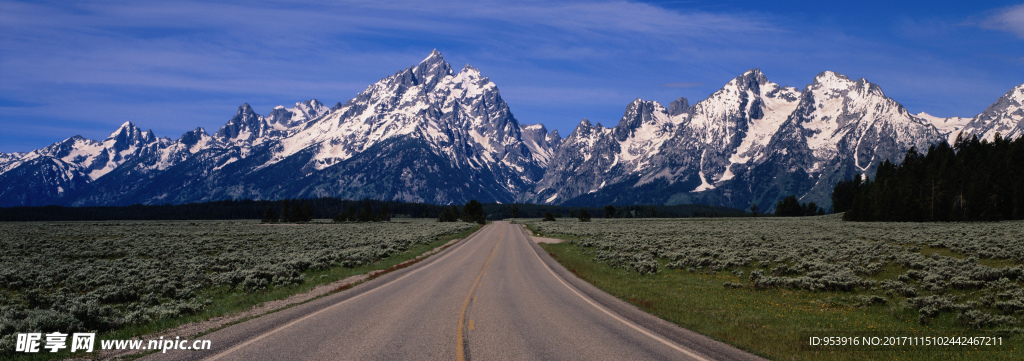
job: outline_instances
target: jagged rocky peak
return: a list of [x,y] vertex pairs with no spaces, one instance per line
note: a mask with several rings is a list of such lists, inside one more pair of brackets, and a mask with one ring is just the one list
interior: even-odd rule
[[267,122],[277,130],[285,130],[302,125],[312,120],[316,119],[330,111],[323,103],[316,99],[313,99],[301,102],[296,102],[293,108],[286,108],[281,105],[274,108],[266,118]]
[[831,71],[825,71],[817,74],[813,81],[812,86],[814,86],[831,89],[846,89],[850,87],[851,80],[847,76]]
[[557,147],[557,145],[561,143],[562,138],[559,133],[557,129],[554,129],[549,132],[546,136],[546,140],[550,143]]
[[143,132],[132,123],[130,122],[125,122],[107,138],[107,141],[113,141],[112,147],[118,151],[122,151],[134,146],[151,143],[157,141],[156,136],[149,130]]
[[1003,112],[1011,109],[1015,110],[1020,108],[1024,102],[1024,83],[1010,90],[1002,96],[998,98],[996,102],[989,106],[983,114],[987,113],[992,114]]
[[215,136],[222,139],[236,139],[245,140],[254,138],[261,135],[263,118],[260,115],[256,114],[248,103],[245,103],[239,107],[235,116],[216,133]]
[[636,130],[646,125],[656,125],[664,123],[668,120],[666,116],[668,112],[661,104],[655,101],[646,101],[638,98],[628,105],[622,117],[614,130],[616,139],[620,141],[624,141],[635,134]]
[[184,133],[178,141],[183,144],[188,146],[192,146],[200,142],[205,138],[209,138],[209,136],[203,127],[198,127],[193,130]]
[[419,85],[423,85],[427,88],[432,88],[442,78],[453,73],[452,69],[449,63],[445,61],[442,55],[438,50],[434,49],[429,56],[412,69],[411,73],[413,84]]
[[886,97],[880,86],[870,82],[863,78],[853,81],[847,76],[831,71],[826,71],[819,74],[815,77],[814,82],[811,86],[812,89],[817,90],[832,91],[832,97],[845,96],[852,90],[862,96],[869,96]]
[[963,129],[964,134],[976,135],[981,139],[993,140],[997,133],[1004,138],[1016,138],[1024,135],[1024,84],[1015,87],[999,98],[982,113],[971,119]]
[[735,87],[741,92],[749,89],[755,93],[760,93],[760,86],[770,83],[767,78],[760,70],[755,68],[747,71],[743,74],[735,78],[728,83],[725,87]]
[[525,125],[521,125],[523,137],[529,137],[532,139],[546,139],[548,132],[546,128],[543,124],[538,123],[538,124]]
[[521,131],[521,136],[523,141],[541,166],[546,166],[561,140],[556,129],[549,133],[543,124],[533,124],[531,125],[520,125]]
[[688,99],[684,97],[680,97],[674,101],[669,104],[668,110],[668,114],[673,117],[679,115],[684,114],[690,111],[690,107]]
[[444,78],[443,81],[451,89],[443,89],[443,91],[452,90],[452,95],[461,98],[475,98],[484,95],[491,97],[495,106],[498,103],[497,98],[498,97],[496,85],[490,82],[489,78],[482,75],[479,70],[468,64],[458,73],[449,78]]
[[595,127],[589,120],[588,118],[583,118],[581,121],[570,135],[582,132],[590,133]]

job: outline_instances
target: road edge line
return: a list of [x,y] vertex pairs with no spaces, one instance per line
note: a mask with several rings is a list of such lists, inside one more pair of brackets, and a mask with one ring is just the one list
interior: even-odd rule
[[[479,229],[463,239],[456,244],[436,254],[445,253],[438,258],[430,257],[424,258],[429,262],[416,262],[419,266],[398,277],[364,290],[360,293],[353,296],[327,306],[313,312],[292,320],[285,324],[272,329],[257,336],[235,345],[228,349],[209,357],[203,358],[205,360],[216,360],[280,331],[288,328],[298,323],[313,317],[344,303],[375,291],[385,286],[403,279],[435,264],[440,260],[452,255],[456,249],[460,248],[472,239],[476,238],[480,231],[486,228],[486,226]],[[368,283],[370,280],[359,283],[359,285]],[[355,288],[354,287],[338,292],[343,292]],[[261,315],[249,320],[261,318]]]

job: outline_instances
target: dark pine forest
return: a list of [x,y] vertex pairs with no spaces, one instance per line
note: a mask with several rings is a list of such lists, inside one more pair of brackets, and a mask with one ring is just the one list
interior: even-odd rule
[[887,160],[880,164],[874,180],[857,178],[840,182],[835,186],[832,196],[834,212],[845,212],[844,219],[854,221],[991,221],[1024,219],[1024,136],[1014,140],[1004,139],[997,135],[993,141],[979,141],[976,136],[968,140],[958,139],[952,147],[946,142],[930,147],[925,155],[914,149],[909,150],[901,164],[897,165]]

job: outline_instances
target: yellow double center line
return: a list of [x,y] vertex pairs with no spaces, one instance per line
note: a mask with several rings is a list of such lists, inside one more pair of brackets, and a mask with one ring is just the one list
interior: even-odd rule
[[494,246],[483,268],[474,282],[465,300],[459,317],[457,333],[457,361],[465,361],[464,329],[466,314],[467,310],[476,287],[480,282],[480,280],[486,271],[496,251],[497,247],[501,242],[503,237],[503,232],[499,229],[499,239]]

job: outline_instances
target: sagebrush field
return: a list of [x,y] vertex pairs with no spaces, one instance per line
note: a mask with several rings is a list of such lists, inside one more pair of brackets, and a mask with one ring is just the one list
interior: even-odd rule
[[[1007,343],[1019,343],[1024,306],[1024,222],[968,223],[844,223],[839,216],[798,218],[667,219],[596,219],[592,222],[524,220],[540,234],[571,239],[570,244],[544,245],[559,261],[593,283],[658,315],[772,358],[850,359],[840,354],[800,354],[803,337],[828,334],[876,332],[918,335],[1002,335]],[[1006,356],[1005,351],[1016,348],[1006,344],[997,351],[980,353],[983,358]],[[874,358],[906,358],[907,354],[867,353]]]
[[327,269],[359,267],[405,251],[415,246],[436,242],[440,236],[470,229],[474,226],[466,223],[442,223],[431,220],[398,220],[394,222],[286,225],[262,225],[255,221],[141,221],[0,223],[0,313],[0,333],[4,350],[10,350],[15,332],[44,332],[106,331],[199,313],[212,305],[218,297],[227,294],[254,294],[307,282],[306,275]]

